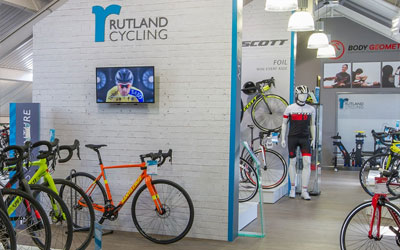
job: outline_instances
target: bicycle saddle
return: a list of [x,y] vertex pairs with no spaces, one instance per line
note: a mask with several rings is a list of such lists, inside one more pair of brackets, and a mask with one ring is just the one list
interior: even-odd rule
[[333,139],[341,139],[341,136],[337,135],[330,137]]
[[106,144],[101,144],[97,145],[93,144],[86,144],[85,147],[95,150],[99,149],[99,148],[107,146]]

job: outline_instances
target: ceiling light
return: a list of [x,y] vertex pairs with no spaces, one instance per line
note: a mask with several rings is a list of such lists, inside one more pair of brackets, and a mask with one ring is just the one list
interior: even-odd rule
[[288,27],[288,31],[293,31],[297,32],[304,31],[313,31],[314,29],[314,21],[312,15],[308,12],[304,11],[300,11],[298,12],[294,12],[291,16],[289,20]]
[[326,46],[328,47],[318,48],[317,54],[317,58],[332,58],[336,57],[336,52],[333,46],[331,45]]
[[292,11],[297,10],[298,6],[298,1],[296,0],[266,0],[266,5],[265,10],[268,11],[275,12]]
[[314,33],[309,37],[307,49],[316,49],[320,48],[327,47],[329,46],[329,42],[328,38],[326,34],[321,32],[317,32],[319,33]]

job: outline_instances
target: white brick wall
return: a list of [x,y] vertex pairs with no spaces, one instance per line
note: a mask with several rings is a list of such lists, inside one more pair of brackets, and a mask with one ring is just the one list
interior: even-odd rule
[[[288,20],[291,14],[290,12],[265,12],[265,0],[253,0],[244,7],[243,16],[243,41],[277,40],[288,39],[282,46],[277,46],[278,42],[273,46],[249,47],[243,47],[242,85],[249,81],[257,82],[273,76],[275,78],[276,88],[271,89],[272,93],[280,95],[289,101],[290,91],[290,55],[291,33],[287,31]],[[246,126],[253,123],[251,117],[251,107],[244,114],[241,124],[241,140],[250,141],[250,129]],[[250,102],[254,95],[247,96],[243,92],[241,96],[245,106],[249,102]],[[286,157],[288,151],[279,146],[274,148]],[[274,65],[274,60],[286,60],[287,65]],[[254,137],[258,137],[259,129],[256,127],[254,131]],[[265,70],[258,70],[263,67]]]
[[[161,16],[168,17],[168,40],[108,42],[106,28],[106,43],[94,43],[94,29],[95,19],[91,9],[93,5],[109,6],[111,2],[106,1],[69,0],[66,4],[44,19],[34,27],[34,68],[33,101],[41,103],[41,139],[48,139],[49,129],[54,128],[62,143],[71,144],[76,137],[83,145],[89,143],[105,143],[109,146],[101,150],[105,165],[138,162],[140,154],[158,150],[172,148],[174,152],[173,165],[166,164],[160,170],[160,177],[176,181],[186,189],[192,198],[195,208],[195,221],[189,236],[203,238],[227,240],[229,131],[230,119],[231,13],[231,2],[222,0],[179,0],[173,2],[165,0],[117,0],[112,3],[122,5],[121,15],[116,18]],[[118,105],[96,104],[95,68],[107,66],[135,66],[154,65],[156,74],[156,103],[147,105]],[[107,172],[115,200],[120,200],[140,172],[136,170],[121,169]],[[82,161],[74,160],[67,164],[57,166],[56,176],[65,177],[71,168],[98,174],[97,158],[94,152],[82,146]],[[110,228],[133,231],[134,227],[130,214],[130,201],[122,210],[118,220],[107,224]]]

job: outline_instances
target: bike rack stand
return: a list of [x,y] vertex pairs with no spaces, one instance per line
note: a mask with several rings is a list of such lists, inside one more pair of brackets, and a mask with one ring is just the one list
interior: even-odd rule
[[265,238],[264,225],[263,217],[264,219],[263,206],[263,199],[262,182],[261,178],[260,165],[261,165],[258,159],[250,148],[247,142],[245,141],[242,143],[252,158],[254,163],[257,170],[259,187],[258,188],[259,201],[258,203],[260,211],[259,210],[260,220],[261,233],[254,232],[242,231],[238,232],[238,236],[248,237],[261,238]]

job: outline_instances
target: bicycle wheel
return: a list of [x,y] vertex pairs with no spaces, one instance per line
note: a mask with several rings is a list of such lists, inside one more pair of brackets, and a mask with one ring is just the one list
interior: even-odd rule
[[[265,165],[263,158],[261,149],[258,149],[254,152],[261,164],[260,168],[262,185],[262,189],[271,189],[277,187],[284,182],[286,178],[288,169],[287,168],[287,164],[282,155],[275,151],[271,149],[265,149]],[[253,162],[252,158],[248,155],[245,159],[252,164]]]
[[[108,199],[106,193],[105,189],[100,181],[94,182],[97,178],[92,175],[84,172],[77,172],[66,178],[68,180],[74,183],[82,189],[89,198],[92,203],[95,210],[95,221],[100,222],[103,216],[103,212],[96,210],[96,205],[105,206]],[[91,186],[90,190],[87,189]]]
[[254,168],[249,162],[242,158],[240,158],[240,162],[239,187],[239,202],[245,202],[251,200],[256,194],[258,190],[259,185],[258,180],[258,176],[255,169]]
[[0,250],[16,250],[17,246],[15,234],[13,227],[7,215],[4,211],[0,210]]
[[241,113],[240,122],[242,122],[244,112],[243,109],[243,102],[241,99]]
[[[378,154],[371,157],[363,163],[359,173],[359,177],[360,183],[365,192],[372,196],[374,195],[375,183],[375,177],[382,177],[382,172],[386,167],[387,161],[390,154]],[[398,177],[392,179],[391,183],[386,186],[391,188],[386,192],[392,194],[387,197],[391,200],[396,199],[400,194],[400,180]],[[392,159],[388,170],[390,171],[394,165],[397,169],[400,162],[400,159],[396,157],[392,157]]]
[[[26,193],[16,189],[2,189],[1,192],[2,192],[5,205],[12,211],[9,213],[10,221],[12,222],[16,236],[16,238],[18,249],[29,250],[40,249],[49,250],[51,246],[51,227],[46,213],[39,203],[33,197]],[[14,201],[21,201],[19,205],[13,205],[15,204],[19,204]],[[11,210],[11,206],[16,208]]]
[[73,227],[73,242],[70,249],[86,249],[93,237],[94,233],[94,229],[95,215],[93,207],[91,202],[89,198],[82,189],[70,181],[62,179],[54,179],[55,185],[59,191],[59,195],[66,205],[71,214],[72,221]]
[[278,95],[270,94],[271,95],[266,95],[264,100],[262,94],[257,98],[252,108],[251,116],[254,124],[262,131],[275,130],[280,128],[282,123],[283,114],[288,104],[286,100]]
[[62,249],[66,250],[70,249],[73,237],[73,232],[72,221],[71,216],[66,205],[63,201],[55,192],[44,186],[35,184],[30,185],[34,199],[38,200],[45,211],[49,219],[51,226],[51,249]]
[[164,214],[160,214],[155,207],[155,204],[152,197],[149,192],[146,185],[143,185],[136,193],[133,199],[131,211],[134,224],[140,233],[146,238],[156,243],[167,244],[175,242],[183,238],[189,231],[192,225],[194,217],[194,211],[193,204],[189,195],[182,187],[172,181],[164,180],[152,180],[152,184],[158,195],[164,210]]
[[[389,202],[384,202],[382,205],[380,227],[379,226],[381,239],[369,238],[369,233],[373,210],[371,201],[366,202],[361,204],[352,211],[350,213],[345,220],[342,226],[340,234],[340,244],[341,250],[364,249],[400,249],[398,244],[399,240],[395,232],[399,232],[399,226],[398,226],[390,213],[391,210],[397,217],[400,217],[400,212],[397,207]],[[377,225],[376,227],[377,220],[375,220],[372,233],[372,236],[377,236]],[[376,218],[379,218],[379,213],[377,208],[376,213]]]

